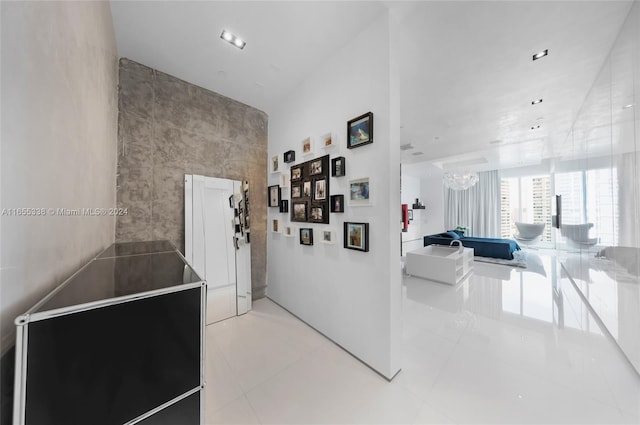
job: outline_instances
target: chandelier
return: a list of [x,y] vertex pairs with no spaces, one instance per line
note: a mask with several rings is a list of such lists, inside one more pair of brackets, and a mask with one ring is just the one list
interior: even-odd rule
[[459,191],[468,189],[477,183],[478,179],[478,174],[470,171],[463,172],[445,172],[443,178],[443,182],[446,187],[453,190]]

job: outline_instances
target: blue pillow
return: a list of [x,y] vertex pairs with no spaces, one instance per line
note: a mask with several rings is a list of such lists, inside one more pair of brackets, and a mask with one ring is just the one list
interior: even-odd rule
[[460,234],[459,236],[456,232],[450,231],[449,231],[436,235],[443,238],[456,239],[460,239]]

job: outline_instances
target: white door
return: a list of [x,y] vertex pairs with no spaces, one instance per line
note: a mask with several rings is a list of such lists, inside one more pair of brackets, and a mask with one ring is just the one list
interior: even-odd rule
[[[234,211],[237,203],[236,198],[242,194],[242,182],[194,175],[185,175],[185,256],[194,269],[207,283],[207,324],[238,315],[237,270],[236,248],[241,246],[236,234],[238,220]],[[242,306],[240,314],[246,312],[246,301]],[[242,267],[250,266],[250,262],[243,261]]]

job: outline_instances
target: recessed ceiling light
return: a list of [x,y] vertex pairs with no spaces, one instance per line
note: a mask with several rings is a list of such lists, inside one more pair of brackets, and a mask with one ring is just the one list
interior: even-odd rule
[[624,106],[623,109],[627,109],[632,107],[635,105],[631,104],[628,104]]
[[414,156],[419,156],[425,154],[422,152],[416,152],[411,154]]
[[533,126],[532,125],[531,130],[539,129],[540,127],[540,125],[535,125],[537,126]]
[[542,99],[538,99],[531,102],[532,106],[533,105],[541,103],[544,100]]
[[220,36],[220,38],[241,49],[245,47],[246,43],[245,41],[233,34],[226,30],[223,30]]
[[539,52],[533,55],[533,61],[537,60],[548,55],[548,49],[546,49],[544,50]]
[[498,139],[495,140],[491,141],[490,140],[489,144],[498,144],[502,143],[502,140]]

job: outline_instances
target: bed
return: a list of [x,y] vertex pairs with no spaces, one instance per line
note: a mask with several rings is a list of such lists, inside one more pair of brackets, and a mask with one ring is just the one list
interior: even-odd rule
[[446,245],[450,245],[452,240],[460,240],[463,246],[470,248],[474,248],[474,255],[484,257],[498,258],[510,260],[514,259],[513,253],[521,249],[517,242],[510,239],[467,237],[451,230],[440,234],[424,236],[424,246],[433,244]]

